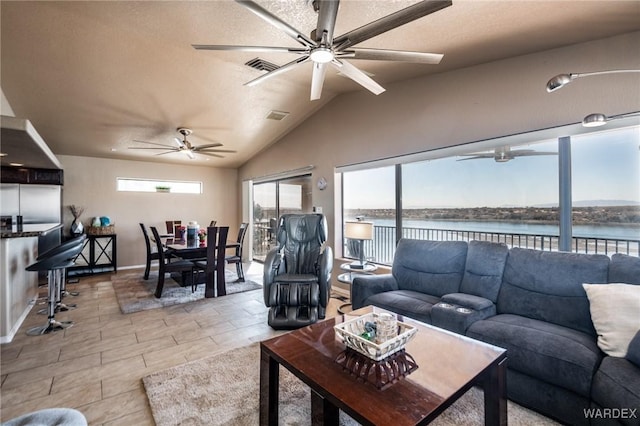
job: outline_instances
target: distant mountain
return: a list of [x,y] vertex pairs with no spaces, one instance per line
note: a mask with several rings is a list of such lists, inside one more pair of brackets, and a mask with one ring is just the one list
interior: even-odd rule
[[[625,206],[640,206],[640,202],[636,201],[626,200],[583,200],[579,201],[575,201],[572,203],[574,207],[602,207]],[[530,207],[545,208],[558,207],[558,203],[546,203],[544,204],[538,204]],[[518,207],[516,206],[503,206],[506,207]]]

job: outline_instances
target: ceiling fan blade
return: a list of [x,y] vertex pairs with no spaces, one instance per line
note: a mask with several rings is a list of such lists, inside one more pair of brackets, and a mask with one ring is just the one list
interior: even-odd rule
[[203,150],[195,151],[198,153],[236,153],[238,152],[234,150],[216,149],[206,149],[208,150]]
[[236,2],[240,4],[270,24],[283,31],[289,36],[303,45],[309,47],[315,46],[315,43],[296,29],[254,2],[249,0],[236,0]]
[[299,58],[286,64],[255,79],[244,84],[247,86],[253,86],[258,84],[265,80],[285,72],[289,71],[295,67],[309,60],[309,55]]
[[166,148],[173,148],[173,146],[171,145],[157,143],[145,141],[137,140],[133,140],[133,142],[143,143],[147,144],[154,145]]
[[395,28],[406,24],[422,17],[440,10],[452,5],[452,1],[448,0],[425,0],[386,16],[342,35],[334,39],[333,45],[337,50],[341,50],[357,44],[388,31]]
[[168,154],[172,153],[179,152],[178,150],[172,150],[170,151],[163,152],[161,153],[155,154],[156,156]]
[[323,34],[326,33],[326,39],[330,45],[333,39],[333,35],[336,22],[339,4],[339,0],[319,0],[319,5],[318,18],[316,32],[315,36],[316,42],[320,42],[323,38]]
[[182,151],[185,152],[190,159],[195,159],[195,155],[194,154],[190,149],[187,149]]
[[526,153],[522,153],[516,150],[517,151],[511,151],[510,155],[515,156],[530,156],[551,155],[558,155],[558,153],[556,152],[549,152],[535,151]]
[[198,154],[203,155],[209,156],[211,157],[224,158],[224,156],[211,153],[199,151]]
[[204,50],[227,51],[243,51],[248,52],[289,53],[303,54],[308,52],[308,49],[302,48],[275,47],[269,46],[247,46],[225,45],[191,45],[197,50]]
[[385,91],[385,89],[359,69],[347,61],[345,60],[334,60],[332,63],[341,73],[355,81],[373,93],[377,95]]
[[221,143],[214,143],[210,144],[200,145],[193,147],[193,151],[197,151],[204,150],[209,148],[213,148],[223,146],[223,144]]
[[167,150],[167,149],[171,150],[178,151],[179,149],[169,146],[164,146],[166,147],[128,147],[128,149],[145,150]]
[[375,60],[398,61],[427,64],[439,64],[444,55],[440,54],[406,51],[360,48],[352,48],[339,54],[339,58],[347,57],[352,59]]
[[327,63],[319,63],[313,62],[313,72],[312,76],[311,89],[310,100],[316,100],[320,99],[324,81],[327,67],[326,68]]
[[493,154],[480,154],[482,155],[478,155],[466,158],[456,160],[458,161],[462,161],[478,159],[485,159],[489,158],[493,159],[495,155]]

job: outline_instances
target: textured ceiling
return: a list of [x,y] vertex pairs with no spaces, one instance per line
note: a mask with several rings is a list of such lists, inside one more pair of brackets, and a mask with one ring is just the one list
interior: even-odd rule
[[[55,154],[127,159],[229,167],[237,167],[295,127],[340,93],[365,89],[329,69],[320,101],[309,101],[311,69],[310,63],[251,88],[243,85],[261,74],[243,64],[257,56],[281,66],[295,58],[290,54],[196,51],[191,44],[237,44],[300,47],[290,38],[237,3],[229,1],[74,2],[70,1],[18,2],[0,1],[1,25],[1,87],[16,116],[29,119]],[[379,61],[355,61],[351,62],[368,73],[380,84],[417,77],[632,31],[640,29],[640,1],[455,1],[452,6],[364,42],[359,47],[422,51],[445,54],[440,65],[421,65]],[[178,127],[190,127],[195,133],[188,138],[194,146],[216,141],[237,152],[222,159],[199,156],[193,161],[180,152],[156,157],[153,151],[127,149],[137,140],[172,144]],[[392,0],[384,1],[341,1],[335,32],[337,36],[411,4],[416,1]],[[262,1],[258,3],[306,35],[315,27],[317,16],[306,0]],[[272,109],[291,113],[282,122],[265,119]],[[384,102],[384,93],[378,96],[371,94],[372,102]]]

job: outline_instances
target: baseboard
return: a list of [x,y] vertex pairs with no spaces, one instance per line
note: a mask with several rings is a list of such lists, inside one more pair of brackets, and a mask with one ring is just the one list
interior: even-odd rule
[[[35,304],[37,299],[37,293],[31,301],[30,301],[25,309],[12,328],[6,336],[0,336],[0,344],[10,343],[13,339],[17,333],[20,327]],[[47,319],[45,318],[43,321]]]

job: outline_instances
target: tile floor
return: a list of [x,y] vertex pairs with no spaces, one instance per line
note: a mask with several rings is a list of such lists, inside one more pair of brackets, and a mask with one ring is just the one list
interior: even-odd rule
[[[186,304],[128,314],[121,314],[108,273],[89,277],[83,277],[78,284],[69,284],[67,290],[80,292],[79,296],[65,298],[66,303],[77,303],[78,309],[56,314],[56,320],[74,320],[74,326],[48,335],[34,337],[25,335],[27,329],[46,323],[46,316],[37,314],[40,305],[33,308],[11,343],[0,345],[0,421],[4,421],[25,413],[49,407],[71,407],[80,410],[86,417],[90,425],[154,425],[153,420],[141,379],[150,373],[272,337],[278,333],[267,326],[267,310],[263,303],[262,289]],[[246,275],[261,282],[261,265],[253,263]],[[344,302],[331,298],[327,316],[336,315],[338,306]],[[41,288],[41,294],[46,293],[46,288]]]

